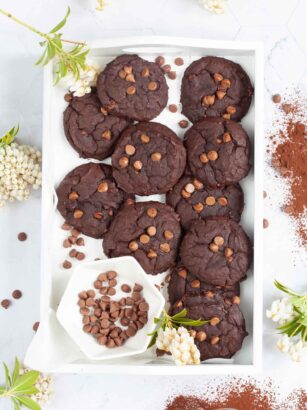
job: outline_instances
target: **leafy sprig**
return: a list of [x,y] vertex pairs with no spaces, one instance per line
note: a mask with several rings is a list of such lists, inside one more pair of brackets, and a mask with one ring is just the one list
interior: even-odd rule
[[274,284],[278,289],[292,297],[290,300],[291,301],[295,315],[294,319],[287,323],[277,328],[281,334],[287,334],[289,338],[300,334],[302,341],[307,342],[307,293],[303,294],[297,292],[285,286],[276,280],[275,280]]
[[[89,52],[89,50],[84,42],[79,42],[63,39],[60,31],[65,25],[70,14],[70,8],[68,7],[65,17],[54,27],[49,32],[45,33],[20,20],[11,14],[0,8],[0,12],[14,21],[30,30],[44,39],[39,43],[41,47],[45,47],[43,53],[35,65],[40,65],[44,66],[55,58],[57,58],[55,84],[56,84],[69,73],[72,73],[76,79],[80,79],[80,70],[86,68],[86,58]],[[74,46],[69,49],[65,49],[64,44],[67,43]]]
[[16,126],[15,126],[10,130],[1,138],[0,139],[0,148],[11,144],[14,140],[19,131],[19,124]]
[[152,336],[152,338],[147,348],[149,348],[155,345],[158,336],[158,332],[161,327],[164,331],[168,327],[177,329],[181,326],[187,327],[188,326],[194,326],[196,327],[201,326],[209,322],[204,320],[197,320],[191,319],[187,317],[187,311],[185,308],[178,313],[172,316],[168,315],[164,309],[163,312],[162,317],[158,318],[154,318],[154,323],[157,325],[155,330],[151,333],[147,335]]
[[14,369],[10,375],[10,373],[7,365],[3,363],[5,374],[5,386],[0,386],[0,398],[9,398],[12,402],[15,410],[20,410],[22,406],[32,410],[41,410],[40,405],[32,399],[31,399],[30,395],[36,394],[39,392],[35,385],[36,382],[39,377],[40,373],[37,371],[32,370],[28,372],[21,375],[20,372],[20,362],[16,357]]

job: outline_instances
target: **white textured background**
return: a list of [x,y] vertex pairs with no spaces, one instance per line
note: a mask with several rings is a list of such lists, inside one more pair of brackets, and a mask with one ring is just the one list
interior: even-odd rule
[[[64,16],[67,4],[71,6],[72,12],[64,37],[83,40],[108,37],[154,35],[166,35],[235,40],[259,40],[265,43],[265,102],[266,126],[270,125],[275,109],[270,99],[271,94],[296,87],[307,91],[307,31],[306,26],[307,0],[228,0],[226,12],[223,16],[212,15],[200,7],[196,0],[110,0],[104,12],[95,12],[95,0],[1,0],[0,6],[41,29],[47,31]],[[40,199],[38,192],[25,204],[14,204],[0,211],[0,299],[8,297],[15,288],[23,290],[24,297],[6,311],[0,308],[0,362],[4,360],[12,364],[15,355],[22,358],[33,335],[32,326],[39,316],[40,222]],[[152,410],[163,409],[166,398],[174,392],[185,393],[193,390],[201,394],[209,378],[177,377],[109,376],[93,375],[62,375],[56,377],[54,400],[45,408],[57,410],[115,410],[119,409]],[[33,65],[40,52],[35,36],[0,15],[0,134],[19,122],[21,127],[20,135],[25,142],[41,146],[42,112],[42,70]],[[265,217],[269,219],[270,225],[264,236],[265,262],[263,270],[265,295],[264,302],[267,307],[278,293],[273,289],[272,282],[275,277],[298,289],[306,287],[306,274],[307,262],[306,253],[295,244],[294,230],[287,217],[280,212],[279,187],[272,170],[266,166],[265,188],[269,195],[265,202]],[[275,349],[276,338],[271,325],[265,319],[263,377],[271,376],[284,392],[295,385],[307,387],[306,374],[306,364],[295,364]],[[29,239],[22,244],[16,238],[19,231],[26,231]]]

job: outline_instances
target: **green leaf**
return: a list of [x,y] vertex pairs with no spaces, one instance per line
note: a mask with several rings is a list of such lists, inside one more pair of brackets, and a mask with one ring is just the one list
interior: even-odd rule
[[186,317],[187,311],[187,309],[185,308],[183,309],[178,313],[171,317],[172,320],[174,320],[178,318],[185,317]]
[[298,296],[292,297],[291,301],[294,306],[302,311],[303,314],[307,314],[307,297],[306,295],[304,296]]
[[35,371],[31,370],[18,378],[14,385],[12,386],[11,391],[17,393],[26,391],[27,389],[31,389],[37,380],[40,374],[38,371]]
[[67,12],[63,20],[62,20],[48,33],[52,34],[50,33],[55,33],[61,29],[65,25],[70,14],[70,7],[68,7]]
[[304,315],[299,319],[298,323],[302,324],[303,326],[307,327],[307,316],[304,316]]
[[14,385],[17,379],[20,375],[20,363],[18,359],[19,358],[15,358],[15,364],[12,375],[12,384]]
[[11,380],[8,367],[7,366],[4,362],[3,364],[5,371],[5,376],[6,388],[9,389],[11,385]]
[[41,408],[39,404],[33,400],[31,398],[27,397],[18,396],[17,399],[20,403],[29,409],[34,410],[41,410]]
[[30,386],[32,387],[26,387],[28,388],[18,390],[17,395],[29,395],[36,394],[40,391],[34,386]]
[[147,348],[148,349],[155,345],[156,343],[157,338],[157,334],[155,334],[152,338]]
[[278,289],[285,293],[286,293],[292,296],[301,296],[300,294],[294,291],[280,283],[280,282],[276,280],[275,279],[274,284],[276,287]]
[[19,410],[21,409],[19,403],[16,398],[12,397],[11,399],[14,405],[14,410]]
[[292,321],[288,322],[285,324],[276,328],[279,330],[286,330],[290,328],[297,323],[300,318],[299,316],[296,316]]
[[6,388],[2,386],[0,386],[0,394],[1,394],[6,391]]
[[47,47],[46,47],[43,53],[39,59],[35,64],[36,66],[37,64],[37,66],[42,64],[46,57],[47,53]]
[[195,327],[199,326],[203,326],[203,325],[208,323],[208,321],[200,320],[195,320],[187,318],[183,318],[183,319],[176,320],[176,323],[181,324],[185,326],[195,326]]

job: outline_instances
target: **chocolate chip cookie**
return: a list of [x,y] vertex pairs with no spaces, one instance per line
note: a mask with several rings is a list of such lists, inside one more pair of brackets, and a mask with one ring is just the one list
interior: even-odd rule
[[97,83],[98,95],[102,105],[109,113],[139,121],[148,121],[159,115],[161,111],[165,108],[168,98],[168,87],[162,69],[158,64],[147,61],[136,55],[121,55],[110,62],[98,77]]
[[106,111],[101,109],[101,105],[97,95],[96,89],[92,88],[92,92],[81,97],[70,97],[72,98],[64,113],[64,129],[66,137],[73,148],[79,153],[80,157],[87,158],[92,158],[101,160],[107,157],[113,152],[114,146],[120,134],[130,122],[126,119],[108,115]]
[[180,217],[180,222],[185,229],[189,229],[193,222],[212,216],[227,216],[239,223],[244,206],[244,194],[239,184],[229,185],[223,188],[210,188],[197,179],[190,175],[184,175],[170,191],[166,194],[166,203],[173,207]]
[[250,143],[249,138],[242,126],[232,121],[226,120],[219,118],[207,118],[193,125],[186,133],[184,138],[184,142],[187,149],[188,163],[192,172],[195,177],[208,186],[219,187],[231,184],[237,183],[247,175],[251,167],[250,160]]
[[156,274],[165,271],[175,263],[181,232],[178,216],[171,207],[159,202],[151,201],[146,202],[138,202],[127,205],[120,210],[114,219],[104,239],[103,244],[104,253],[109,257],[115,257],[127,255],[134,256],[146,272],[152,274]]
[[174,303],[179,300],[187,293],[191,294],[204,295],[211,295],[218,294],[227,299],[234,301],[239,301],[240,291],[240,287],[239,283],[232,286],[220,287],[222,286],[215,286],[208,284],[203,281],[198,279],[188,271],[182,263],[178,262],[175,267],[171,269],[170,278],[168,285],[168,292],[170,305]]
[[216,286],[231,286],[245,278],[246,274],[251,262],[252,254],[252,248],[248,237],[240,225],[230,219],[221,217],[212,217],[205,220],[201,220],[194,223],[191,229],[187,232],[182,241],[180,249],[180,255],[182,262],[187,269],[200,280]]
[[110,165],[100,164],[88,163],[77,167],[67,174],[57,188],[58,203],[57,208],[68,224],[74,227],[84,234],[94,238],[102,238],[108,228],[113,217],[124,202],[129,197],[126,193],[117,187],[116,183],[112,176],[112,169]]
[[172,306],[171,314],[179,313],[183,308],[187,308],[187,317],[197,320],[208,320],[208,323],[198,327],[191,327],[195,332],[195,342],[200,352],[201,361],[207,360],[213,358],[231,358],[235,353],[241,349],[243,341],[247,334],[245,324],[245,320],[238,304],[239,299],[233,299],[233,301],[223,297],[219,294],[195,295],[185,294],[183,298]]
[[184,171],[186,163],[186,152],[182,142],[171,129],[161,124],[152,122],[143,122],[135,125],[131,125],[123,132],[112,156],[113,175],[120,187],[128,193],[134,193],[138,195],[149,195],[167,192],[178,180]]
[[240,65],[224,58],[208,56],[193,62],[186,70],[182,81],[181,92],[182,113],[188,117],[193,123],[206,117],[221,117],[238,121],[247,113],[250,106],[253,93],[253,88],[247,74]]

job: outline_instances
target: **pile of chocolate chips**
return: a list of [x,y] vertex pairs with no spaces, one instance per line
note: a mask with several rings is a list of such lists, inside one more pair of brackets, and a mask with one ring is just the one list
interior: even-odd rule
[[[128,284],[121,285],[121,290],[130,295],[117,300],[112,299],[111,296],[115,296],[117,282],[116,278],[118,274],[114,271],[105,272],[100,274],[94,284],[94,289],[79,292],[78,306],[80,307],[80,312],[83,317],[83,331],[93,336],[99,344],[112,348],[123,345],[126,340],[134,336],[138,330],[142,329],[148,320],[148,314],[149,306],[142,294],[143,287],[138,284],[134,284],[133,290]],[[101,296],[97,297],[98,292]]]

